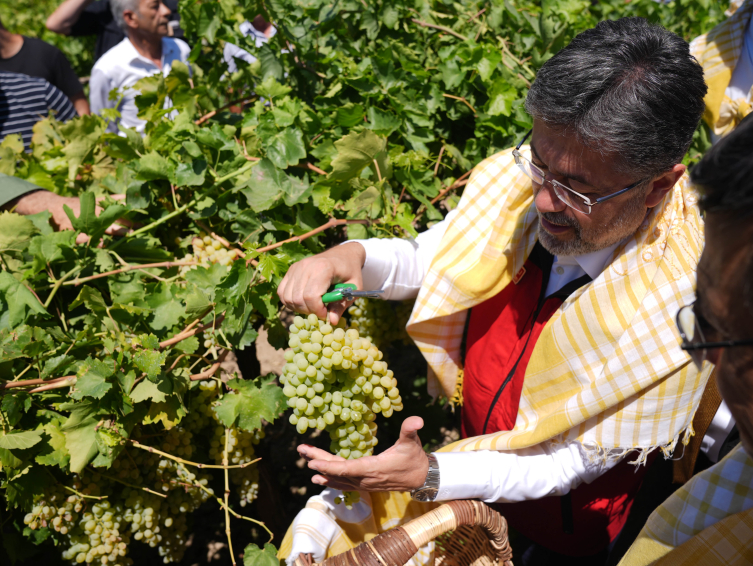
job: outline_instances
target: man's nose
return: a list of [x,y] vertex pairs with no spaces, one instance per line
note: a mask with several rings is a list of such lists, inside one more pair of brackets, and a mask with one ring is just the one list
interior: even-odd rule
[[550,182],[544,182],[535,192],[534,203],[538,211],[543,213],[552,212],[563,212],[568,206],[556,195],[554,188]]
[[161,1],[160,6],[161,11],[164,16],[168,16],[172,13],[170,8],[163,2],[162,3]]

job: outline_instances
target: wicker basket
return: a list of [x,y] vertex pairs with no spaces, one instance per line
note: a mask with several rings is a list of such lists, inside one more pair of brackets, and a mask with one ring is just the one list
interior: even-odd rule
[[[433,540],[436,544],[434,555],[436,566],[512,566],[512,551],[509,545],[507,523],[500,514],[481,502],[466,500],[448,502],[402,526],[390,530],[344,553],[324,560],[319,566],[403,566],[417,553],[419,548]],[[295,566],[312,566],[310,554],[296,559]]]

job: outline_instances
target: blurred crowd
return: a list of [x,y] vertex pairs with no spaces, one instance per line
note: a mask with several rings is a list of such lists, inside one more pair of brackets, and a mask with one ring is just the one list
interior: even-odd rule
[[[77,115],[98,114],[109,108],[117,110],[120,116],[109,123],[109,130],[117,134],[120,125],[143,132],[145,122],[138,118],[133,85],[141,79],[159,72],[167,75],[176,61],[187,63],[191,48],[184,40],[177,8],[178,0],[66,0],[47,18],[46,27],[52,32],[73,37],[96,36],[94,64],[90,77],[78,77],[63,53],[57,48],[37,38],[23,36],[5,28],[0,20],[0,141],[12,133],[20,136],[27,151],[31,141],[33,125],[41,118],[53,113],[59,121],[66,121]],[[266,42],[277,30],[259,15],[251,22],[244,22],[240,27],[241,32],[254,39],[257,47]],[[223,54],[230,73],[237,70],[236,58],[250,63],[256,60],[249,52],[228,43]],[[89,81],[89,99],[84,93],[84,84]],[[111,96],[113,89],[118,94]]]

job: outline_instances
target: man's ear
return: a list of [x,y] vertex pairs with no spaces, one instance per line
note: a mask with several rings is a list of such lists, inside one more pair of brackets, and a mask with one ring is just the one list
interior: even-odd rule
[[687,169],[685,165],[681,164],[675,164],[671,169],[652,181],[651,188],[646,196],[645,203],[648,208],[652,208],[656,206],[662,201],[665,196],[674,186]]
[[123,17],[124,21],[128,27],[134,29],[138,27],[138,24],[136,12],[131,10],[123,10]]

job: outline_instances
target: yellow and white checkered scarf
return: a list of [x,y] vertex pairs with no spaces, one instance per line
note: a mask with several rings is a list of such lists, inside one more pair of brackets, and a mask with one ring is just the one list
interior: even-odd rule
[[[673,318],[681,306],[694,301],[695,269],[703,247],[702,221],[685,175],[659,206],[653,209],[636,233],[616,249],[608,267],[593,281],[570,296],[547,323],[534,348],[526,372],[517,420],[512,430],[462,440],[451,445],[452,451],[521,449],[552,439],[562,442],[578,441],[598,455],[615,448],[639,451],[639,462],[656,446],[671,451],[682,431],[688,430],[710,372],[699,373],[679,345]],[[529,256],[537,240],[538,223],[530,180],[518,169],[509,150],[494,155],[476,167],[459,205],[459,212],[446,231],[420,292],[407,329],[427,360],[435,379],[433,393],[442,392],[449,397],[455,392],[461,368],[460,349],[467,310],[496,295],[508,285]]]
[[721,461],[707,470],[695,476],[653,512],[637,539],[618,566],[645,566],[649,564],[680,566],[741,566],[753,564],[753,461],[739,445]]
[[690,46],[691,53],[703,67],[708,90],[705,100],[704,119],[717,135],[725,135],[734,129],[739,122],[750,112],[751,107],[744,99],[731,100],[725,93],[744,46],[745,32],[753,14],[753,0],[746,0],[729,18],[715,27],[709,32],[694,39]]

